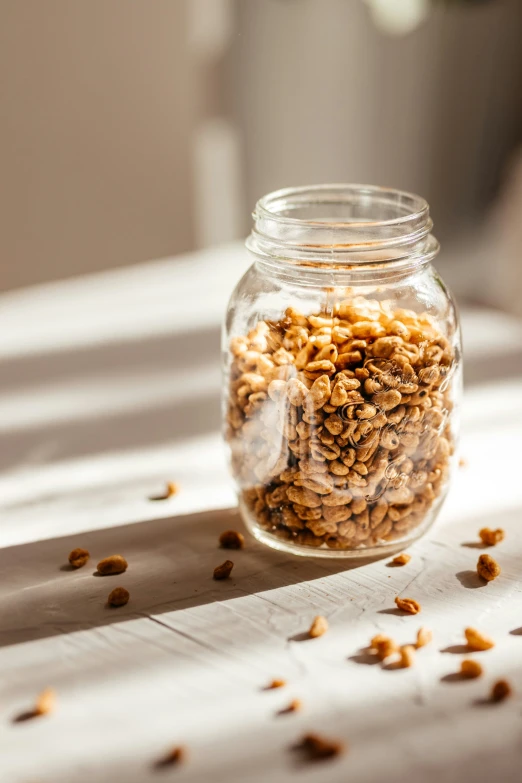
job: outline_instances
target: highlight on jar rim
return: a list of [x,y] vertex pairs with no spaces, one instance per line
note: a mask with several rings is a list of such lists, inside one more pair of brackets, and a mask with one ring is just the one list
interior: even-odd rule
[[279,191],[260,200],[254,213],[254,227],[246,245],[254,261],[231,296],[224,335],[224,430],[244,521],[255,537],[271,546],[298,554],[331,557],[374,557],[397,551],[423,534],[434,521],[447,492],[454,462],[461,382],[459,321],[451,295],[431,263],[438,250],[427,203],[421,197],[387,188],[355,185],[325,185]]

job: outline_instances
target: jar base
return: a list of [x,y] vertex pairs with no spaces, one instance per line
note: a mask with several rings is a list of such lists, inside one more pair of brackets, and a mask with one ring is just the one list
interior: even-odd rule
[[242,518],[249,532],[261,543],[281,552],[302,557],[310,557],[328,559],[356,560],[359,565],[385,558],[400,552],[414,543],[423,536],[432,525],[435,519],[435,515],[430,519],[428,524],[421,525],[414,536],[408,536],[401,539],[371,547],[341,550],[324,547],[316,547],[304,546],[291,541],[287,541],[274,535],[260,527],[258,523],[253,519],[247,507],[240,500],[239,509]]

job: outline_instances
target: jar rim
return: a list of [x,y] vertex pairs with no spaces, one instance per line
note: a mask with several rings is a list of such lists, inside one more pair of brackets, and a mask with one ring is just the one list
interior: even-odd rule
[[[427,201],[422,197],[410,192],[393,188],[375,185],[339,183],[306,186],[290,187],[271,192],[259,199],[253,213],[254,219],[263,216],[280,223],[301,225],[305,222],[332,227],[367,228],[371,226],[385,226],[398,225],[420,219],[424,217],[429,218],[429,206]],[[349,198],[355,195],[378,196],[390,196],[388,203],[397,202],[397,208],[402,202],[411,204],[410,209],[400,216],[383,220],[364,221],[344,220],[315,220],[311,221],[282,214],[274,210],[275,205],[286,203],[286,209],[292,208],[292,202],[298,206],[305,204],[304,197],[308,196],[315,197],[314,203],[325,203],[324,198],[330,194],[335,194],[341,203],[350,203]]]
[[247,241],[247,248],[261,258],[318,266],[334,267],[357,264],[400,262],[415,263],[431,260],[438,251],[438,244],[431,234],[432,222],[427,201],[418,195],[401,190],[381,186],[337,183],[286,188],[265,195],[257,203],[253,213],[254,227]]

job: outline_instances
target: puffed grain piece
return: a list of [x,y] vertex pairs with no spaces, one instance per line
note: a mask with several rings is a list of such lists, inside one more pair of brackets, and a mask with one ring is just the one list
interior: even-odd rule
[[480,577],[488,582],[493,580],[499,576],[501,572],[501,569],[497,562],[488,554],[480,554],[477,564],[477,572]]
[[418,614],[421,610],[421,606],[418,602],[413,599],[409,598],[402,598],[398,595],[395,599],[395,603],[400,610],[406,612],[410,614]]
[[80,548],[76,548],[69,553],[68,559],[69,563],[73,568],[77,569],[83,567],[87,562],[89,560],[90,554],[88,550]]
[[405,565],[411,560],[411,556],[405,553],[401,553],[393,558],[391,562],[393,565],[397,566],[401,566]]
[[56,692],[51,688],[47,688],[40,693],[36,700],[34,711],[34,715],[39,716],[50,714],[55,710],[56,704]]
[[483,634],[477,630],[471,627],[465,629],[464,633],[469,649],[477,651],[484,651],[492,648],[495,646],[495,642],[489,637]]
[[382,661],[398,652],[399,648],[396,642],[392,638],[382,634],[378,634],[371,639],[370,648],[379,658]]
[[267,687],[268,690],[277,689],[286,686],[286,680],[282,679],[275,679],[271,681]]
[[322,636],[329,628],[327,620],[324,616],[316,616],[313,621],[308,633],[311,638],[316,638]]
[[415,647],[412,645],[405,645],[400,647],[400,664],[401,668],[408,668],[414,665],[415,659]]
[[352,500],[352,493],[347,490],[334,489],[331,493],[327,495],[322,497],[322,504],[326,506],[344,506],[349,504]]
[[433,638],[433,635],[431,630],[425,627],[421,627],[417,633],[416,648],[420,648],[425,646],[431,642]]
[[284,715],[293,713],[301,711],[303,705],[301,700],[296,698],[289,702],[289,704],[284,708],[278,711],[277,715]]
[[100,575],[110,575],[119,574],[125,572],[128,567],[128,563],[124,557],[120,555],[112,555],[100,561],[97,566],[97,570]]
[[504,700],[509,697],[512,693],[512,689],[509,683],[505,680],[501,679],[494,683],[491,692],[491,701],[495,702],[499,702]]
[[129,592],[126,588],[118,587],[111,591],[108,597],[108,605],[115,607],[119,607],[127,604],[129,600],[130,596]]
[[322,497],[312,490],[302,487],[289,486],[287,493],[289,500],[296,504],[310,508],[317,508],[321,506],[322,502]]
[[495,530],[485,527],[479,531],[479,536],[484,544],[488,546],[493,546],[500,542],[504,539],[505,535],[504,530],[499,528]]
[[460,671],[461,675],[466,678],[472,679],[477,678],[481,676],[483,672],[483,668],[479,662],[473,659],[465,659],[461,661]]
[[245,542],[244,536],[240,532],[232,530],[227,530],[220,534],[219,540],[219,544],[221,548],[228,549],[243,549]]
[[233,562],[227,559],[225,562],[215,568],[213,574],[213,578],[216,580],[222,580],[227,579],[230,575],[234,566]]
[[179,487],[176,483],[171,481],[172,482],[167,482],[166,489],[166,498],[169,498],[175,495],[179,492]]
[[301,406],[303,405],[308,394],[308,389],[298,378],[293,378],[288,381],[286,388],[286,395],[290,403],[294,406]]
[[301,747],[305,750],[311,760],[320,760],[337,756],[341,754],[344,750],[344,745],[340,742],[335,740],[331,740],[314,733],[309,733],[304,736],[301,743]]
[[315,380],[307,394],[304,403],[307,410],[316,411],[323,407],[323,405],[327,403],[331,394],[331,388],[329,376],[324,374]]
[[185,762],[187,758],[187,749],[183,746],[175,746],[166,753],[163,757],[158,763],[159,767],[175,766],[179,765]]

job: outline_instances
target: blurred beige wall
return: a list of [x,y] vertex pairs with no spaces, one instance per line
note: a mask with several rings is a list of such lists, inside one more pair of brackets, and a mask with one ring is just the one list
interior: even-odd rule
[[238,0],[240,35],[234,39],[236,113],[244,133],[247,199],[251,204],[264,193],[280,187],[318,182],[351,182],[374,183],[416,191],[430,200],[438,237],[451,239],[456,232],[474,226],[498,185],[508,152],[522,135],[522,0],[493,0],[471,3],[437,3],[435,12],[413,32],[398,36],[385,34],[373,23],[365,0]]
[[[418,191],[430,200],[438,236],[445,242],[464,229],[473,232],[498,183],[507,154],[522,134],[522,0],[490,0],[437,11],[417,31],[401,37],[386,36],[372,24],[365,0],[0,0],[0,215],[0,290],[138,262],[232,239],[248,231],[252,206],[263,193],[285,186],[328,181],[372,182]],[[474,278],[481,287],[485,277],[475,271]]]
[[3,289],[159,257],[190,248],[194,245],[191,166],[189,147],[191,133],[200,112],[201,74],[187,51],[187,0],[0,0],[0,57],[1,89],[0,146],[1,180],[0,285]]

